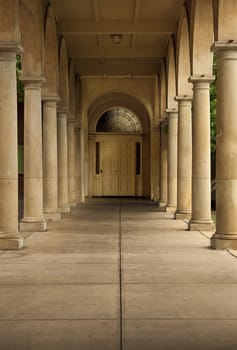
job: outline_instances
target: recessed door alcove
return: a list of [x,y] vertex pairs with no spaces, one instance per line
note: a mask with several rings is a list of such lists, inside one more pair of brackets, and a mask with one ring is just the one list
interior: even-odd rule
[[142,183],[143,182],[142,175],[143,173],[142,168],[143,163],[142,156],[142,150],[143,146],[142,139],[142,127],[139,118],[133,112],[126,108],[122,107],[115,107],[106,111],[98,117],[95,130],[95,134],[89,136],[91,172],[93,173],[91,187],[91,192],[92,196],[143,196]]

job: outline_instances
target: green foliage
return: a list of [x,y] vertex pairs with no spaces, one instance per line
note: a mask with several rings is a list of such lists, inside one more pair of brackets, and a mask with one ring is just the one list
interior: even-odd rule
[[24,89],[22,81],[20,79],[21,73],[22,71],[21,56],[20,54],[17,54],[16,59],[16,67],[17,85],[17,93],[18,101],[21,102],[24,100]]
[[215,77],[215,79],[211,85],[210,90],[210,106],[211,122],[211,126],[210,130],[211,134],[211,156],[213,161],[215,160],[216,156],[216,114],[217,94],[217,65],[216,58],[214,55],[213,66],[213,74]]

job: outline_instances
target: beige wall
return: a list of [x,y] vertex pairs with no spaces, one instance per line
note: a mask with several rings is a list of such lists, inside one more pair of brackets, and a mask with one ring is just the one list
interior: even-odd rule
[[[152,132],[150,125],[154,125],[153,119],[155,115],[154,107],[155,105],[155,95],[154,90],[157,89],[156,85],[157,83],[156,76],[131,76],[120,76],[114,77],[110,76],[84,77],[81,78],[81,88],[82,94],[81,107],[82,129],[87,130],[89,123],[89,131],[90,129],[90,119],[94,118],[93,123],[101,115],[91,115],[91,110],[95,111],[100,97],[106,96],[109,102],[109,96],[113,94],[119,95],[121,92],[121,100],[119,101],[119,105],[123,106],[123,97],[124,99],[124,106],[128,108],[131,101],[131,107],[136,104],[134,101],[137,101],[136,109],[131,108],[137,115],[140,119],[146,134],[144,137],[144,149],[143,160],[145,157],[144,172],[144,177],[145,181],[143,185],[144,195],[152,197],[154,192],[158,190],[150,187],[152,175],[150,170],[151,166],[151,159],[150,154],[152,154],[153,162],[158,164],[158,149],[153,149],[152,153],[150,148],[155,146],[157,143],[152,140],[150,135],[157,135]],[[88,135],[85,131],[85,167],[84,172],[85,176],[85,180],[88,178]],[[85,181],[85,195],[89,194],[88,187]],[[102,97],[101,104],[104,104],[104,99]],[[157,187],[157,183],[153,185]]]

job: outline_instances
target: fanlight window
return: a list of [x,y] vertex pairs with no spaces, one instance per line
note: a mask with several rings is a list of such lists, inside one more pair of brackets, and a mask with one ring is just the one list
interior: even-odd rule
[[123,132],[128,133],[141,133],[142,130],[140,122],[137,117],[136,115],[135,115],[130,111],[124,108],[118,108],[107,111],[100,118],[97,124],[96,131],[99,132],[106,132],[119,133]]

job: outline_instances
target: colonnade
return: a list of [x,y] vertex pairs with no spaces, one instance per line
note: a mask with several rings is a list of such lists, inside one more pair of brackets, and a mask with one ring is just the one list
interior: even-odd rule
[[[178,96],[175,98],[178,103],[178,110],[174,109],[166,110],[168,123],[168,143],[166,146],[168,150],[168,155],[167,160],[161,157],[161,173],[166,172],[166,167],[168,167],[167,177],[161,176],[161,193],[161,202],[163,207],[166,196],[163,192],[167,190],[166,211],[170,211],[174,213],[176,219],[190,219],[189,224],[189,230],[214,230],[215,226],[211,217],[211,191],[210,152],[210,84],[215,78],[203,75],[204,76],[192,76],[189,80],[193,85],[193,98],[190,96]],[[164,138],[163,125],[161,129]],[[161,141],[162,147],[164,149],[163,141]],[[163,117],[160,124],[164,123]]]
[[[17,112],[16,69],[16,54],[22,49],[20,43],[19,10],[20,1],[1,2],[0,13],[4,18],[0,26],[0,221],[0,249],[21,249],[24,240],[22,232],[43,231],[47,230],[47,220],[60,220],[61,213],[69,212],[87,193],[87,139],[87,123],[85,115],[80,129],[76,112],[75,75],[73,69],[68,72],[68,59],[65,46],[61,46],[61,68],[64,64],[61,82],[61,94],[58,90],[57,77],[58,54],[57,29],[53,13],[48,7],[48,31],[47,50],[43,47],[44,37],[40,1],[35,0],[31,2],[25,1],[20,2],[31,25],[26,27],[27,20],[22,21],[22,36],[26,62],[22,78],[25,92],[24,109],[24,215],[18,228]],[[177,77],[176,67],[182,60],[175,61],[173,38],[170,40],[173,58],[166,62],[168,81],[164,89],[165,93],[169,97],[167,106],[161,112],[160,183],[160,201],[167,211],[173,211],[175,219],[189,219],[189,230],[213,231],[215,227],[211,217],[210,140],[210,85],[214,78],[209,74],[210,48],[214,34],[215,42],[212,49],[216,53],[218,70],[217,123],[216,210],[216,231],[211,240],[211,246],[216,249],[237,248],[237,124],[236,120],[237,106],[237,65],[236,16],[237,6],[235,0],[224,1],[192,0],[193,15],[189,29],[185,5],[180,20],[184,15],[186,25],[179,33],[183,38],[177,45],[182,52],[187,51],[188,58],[184,57],[181,71],[186,74],[185,65],[190,61],[189,81],[193,88],[193,96],[181,94],[175,81]],[[52,62],[44,69],[43,53],[47,52],[47,62]],[[36,21],[32,22],[28,5],[37,17]],[[42,87],[46,80],[48,84],[45,89],[48,94],[42,96]],[[173,108],[170,96],[176,101],[178,108]],[[213,11],[216,17],[214,22],[209,18]],[[32,30],[39,40],[33,39]],[[58,91],[63,103],[59,103]],[[70,89],[66,87],[70,79]],[[189,39],[192,47],[187,44]]]
[[0,213],[0,249],[21,249],[24,243],[23,232],[47,231],[47,220],[59,220],[61,213],[70,211],[70,206],[75,206],[79,199],[79,194],[76,199],[75,180],[75,163],[78,177],[80,172],[80,163],[76,163],[75,154],[79,154],[79,141],[75,142],[75,133],[80,134],[80,129],[67,110],[57,108],[58,98],[45,98],[42,103],[42,88],[43,78],[34,76],[22,76],[25,91],[24,112],[24,215],[18,229],[18,177],[17,154],[17,111],[16,88],[16,52],[18,48],[0,49],[0,75],[5,84],[0,84],[0,104],[1,108],[0,119]]

